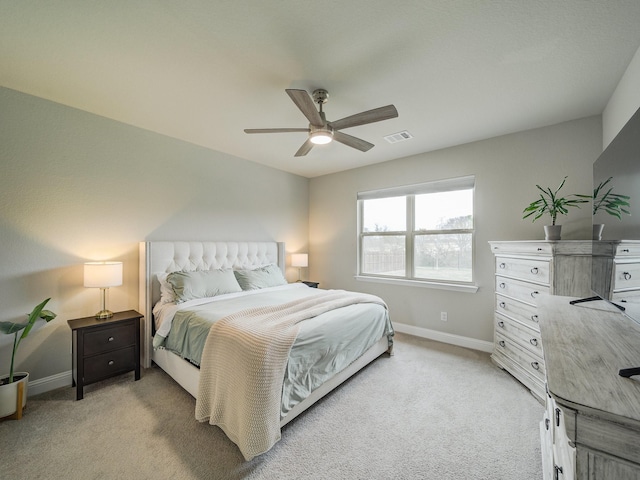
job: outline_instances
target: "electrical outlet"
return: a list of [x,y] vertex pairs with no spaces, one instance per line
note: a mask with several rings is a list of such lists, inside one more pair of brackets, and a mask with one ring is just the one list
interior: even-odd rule
[[441,321],[446,322],[448,320],[448,316],[447,312],[441,312],[441,316],[440,317]]

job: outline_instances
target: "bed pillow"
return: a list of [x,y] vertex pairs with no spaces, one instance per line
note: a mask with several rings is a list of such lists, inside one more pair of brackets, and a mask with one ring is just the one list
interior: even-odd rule
[[234,271],[235,276],[242,290],[252,290],[276,286],[285,285],[288,283],[284,277],[279,267],[274,264],[270,264],[251,270],[240,270]]
[[167,278],[170,273],[162,273],[157,275],[158,280],[160,285],[160,291],[161,295],[160,302],[164,304],[165,303],[176,303],[176,297],[172,286],[167,282]]
[[190,300],[199,298],[212,297],[223,294],[241,292],[242,290],[231,269],[221,269],[217,270],[212,270],[170,273],[167,277],[167,282],[171,285],[176,297],[176,303],[181,303]]

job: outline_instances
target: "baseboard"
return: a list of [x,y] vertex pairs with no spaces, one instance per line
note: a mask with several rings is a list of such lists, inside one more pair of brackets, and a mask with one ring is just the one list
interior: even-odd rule
[[28,386],[28,397],[29,397],[43,393],[63,387],[71,387],[72,383],[72,370],[47,377],[32,381],[29,381]]
[[441,342],[471,349],[490,353],[493,352],[493,344],[494,343],[471,338],[414,326],[395,322],[392,323],[395,330],[400,333],[404,333]]
[[[400,333],[404,333],[441,342],[475,350],[493,353],[493,343],[462,336],[394,322],[393,325],[395,330]],[[28,387],[28,397],[46,392],[63,387],[70,387],[72,384],[72,370],[29,382]]]

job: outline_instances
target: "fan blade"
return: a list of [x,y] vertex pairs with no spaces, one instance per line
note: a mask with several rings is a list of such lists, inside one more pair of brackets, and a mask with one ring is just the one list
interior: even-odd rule
[[372,123],[398,117],[398,113],[394,105],[386,105],[388,106],[381,107],[343,118],[333,122],[328,122],[328,124],[337,130]]
[[267,128],[265,129],[244,129],[244,132],[249,134],[262,133],[279,133],[300,132],[304,132],[309,133],[310,129],[306,128]]
[[338,131],[334,131],[333,139],[348,146],[359,150],[365,152],[369,150],[374,147],[374,145],[364,140],[358,138]]
[[324,126],[324,122],[316,108],[315,104],[309,95],[307,91],[296,89],[286,89],[286,92],[304,115],[309,120],[310,124],[319,127]]
[[296,157],[304,156],[307,155],[314,145],[310,140],[311,139],[307,139],[305,142],[294,155]]

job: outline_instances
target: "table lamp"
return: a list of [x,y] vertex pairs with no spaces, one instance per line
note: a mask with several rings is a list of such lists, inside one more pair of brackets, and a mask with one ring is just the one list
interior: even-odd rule
[[292,254],[292,258],[291,265],[294,267],[298,267],[299,276],[298,280],[300,283],[301,279],[301,268],[306,267],[308,267],[308,254],[304,253],[300,253],[302,254]]
[[95,316],[99,319],[106,319],[113,316],[113,312],[107,309],[106,300],[106,295],[108,287],[118,286],[122,285],[123,273],[123,266],[122,262],[88,262],[84,264],[84,287],[100,288],[101,292],[101,310]]

